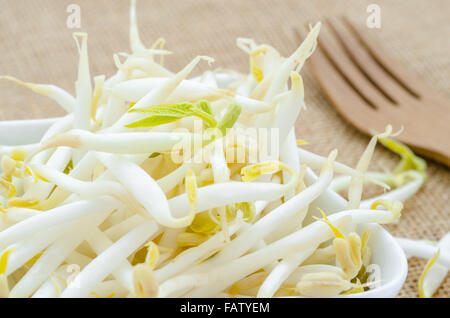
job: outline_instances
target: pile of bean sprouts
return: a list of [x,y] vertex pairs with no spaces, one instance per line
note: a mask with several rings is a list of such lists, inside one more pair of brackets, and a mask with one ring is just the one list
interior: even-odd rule
[[[226,70],[210,70],[195,78],[188,77],[200,62],[214,62],[211,57],[197,56],[180,71],[173,73],[164,67],[164,39],[159,39],[148,49],[140,40],[137,26],[135,1],[130,2],[130,52],[113,55],[118,71],[108,79],[104,74],[91,78],[88,57],[87,34],[74,33],[79,53],[78,75],[75,96],[54,85],[28,83],[9,76],[2,76],[52,99],[68,113],[49,128],[39,143],[14,147],[1,145],[0,209],[0,297],[330,297],[367,291],[376,285],[366,272],[371,263],[371,232],[357,232],[357,224],[372,223],[386,224],[398,221],[405,200],[418,191],[425,179],[426,163],[397,141],[391,127],[373,136],[355,168],[336,162],[337,149],[324,158],[304,149],[304,141],[296,137],[294,127],[297,118],[305,113],[304,92],[300,70],[315,48],[321,23],[314,25],[301,45],[289,57],[282,57],[272,46],[256,44],[253,40],[238,38],[237,44],[250,58],[249,74]],[[420,282],[421,296],[430,297],[444,278],[450,265],[449,253],[436,254],[437,248],[432,243],[398,239],[410,255],[432,258]],[[367,171],[377,141],[400,155],[402,160],[392,172]],[[257,141],[250,131],[275,131],[275,151],[264,154],[267,143]],[[368,182],[384,188],[384,195],[362,200],[363,188]],[[231,151],[242,152],[241,159],[229,155]],[[347,193],[348,201],[337,195],[335,191]],[[449,248],[448,236],[439,246]],[[229,138],[237,128],[239,138]]]

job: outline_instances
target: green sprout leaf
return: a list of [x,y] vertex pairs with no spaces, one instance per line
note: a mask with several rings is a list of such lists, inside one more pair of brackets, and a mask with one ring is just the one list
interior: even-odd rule
[[213,115],[209,102],[205,100],[201,100],[203,101],[199,101],[196,105],[196,107],[200,109],[204,112],[209,114],[209,115],[213,116]]
[[71,173],[70,172],[73,168],[73,162],[71,159],[65,168],[63,172],[63,173],[67,174]]
[[155,114],[165,115],[178,116],[182,116],[189,115],[192,111],[192,104],[186,103],[183,103],[179,104],[168,104],[158,105],[136,109],[136,108],[131,109],[129,112],[137,112]]
[[153,158],[157,157],[162,154],[158,152],[156,152],[152,153],[149,157],[150,159]]
[[172,116],[165,116],[155,115],[153,116],[147,117],[127,125],[124,127],[131,128],[152,127],[173,122],[180,119],[182,117]]
[[215,127],[218,123],[210,113],[211,111],[208,103],[200,102],[198,107],[189,103],[173,104],[160,105],[137,109],[131,109],[130,112],[138,112],[151,115],[150,116],[127,125],[124,127],[131,128],[152,127],[173,122],[186,117],[195,116],[202,119],[207,127]]
[[232,128],[236,122],[241,112],[241,107],[237,104],[233,102],[228,106],[225,114],[214,129],[210,129],[206,130],[203,142],[203,147],[215,140],[226,136],[228,128]]
[[218,122],[217,128],[221,131],[223,136],[225,136],[227,132],[225,131],[229,128],[232,128],[236,122],[241,112],[241,108],[237,103],[233,102],[228,106],[228,107],[226,112],[222,119]]

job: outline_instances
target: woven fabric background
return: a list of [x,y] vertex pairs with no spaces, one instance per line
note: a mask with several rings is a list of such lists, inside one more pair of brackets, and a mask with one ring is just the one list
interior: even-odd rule
[[[285,56],[291,53],[299,44],[293,33],[294,27],[344,14],[360,27],[365,28],[367,4],[375,2],[380,5],[382,24],[380,29],[367,30],[368,35],[377,40],[405,65],[419,74],[439,92],[450,99],[450,23],[448,19],[450,0],[373,1],[353,0],[263,0],[237,0],[215,1],[187,0],[139,0],[138,5],[138,18],[143,42],[149,45],[159,37],[167,39],[167,48],[175,52],[165,60],[170,69],[178,70],[196,55],[209,55],[216,59],[215,66],[247,71],[249,58],[235,46],[235,37],[252,37],[259,43],[267,43],[275,47]],[[104,74],[110,77],[115,71],[112,53],[128,51],[128,0],[0,0],[0,74],[8,74],[32,82],[54,83],[73,93],[78,59],[72,31],[86,31],[89,35],[89,52],[92,75]],[[339,148],[339,161],[354,166],[369,140],[343,121],[328,102],[306,66],[303,71],[308,109],[297,122],[298,136],[309,141],[308,149],[324,155],[334,148]],[[406,202],[401,223],[387,227],[394,235],[419,239],[437,240],[450,230],[450,208],[448,204],[450,184],[450,170],[429,161],[429,179],[420,193]],[[12,83],[0,81],[0,120],[50,117],[64,114],[56,104]],[[399,297],[417,297],[417,280],[425,264],[425,260],[411,259],[408,279]],[[395,166],[398,158],[380,147],[376,151],[371,170]],[[81,29],[75,30],[67,28],[67,6],[72,3],[81,5]],[[448,277],[435,296],[450,297],[450,279]]]

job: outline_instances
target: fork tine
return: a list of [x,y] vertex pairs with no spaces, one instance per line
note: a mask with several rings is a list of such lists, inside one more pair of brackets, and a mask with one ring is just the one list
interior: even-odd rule
[[385,95],[390,97],[390,99],[395,100],[397,104],[401,101],[403,102],[407,102],[411,101],[411,98],[417,96],[415,94],[411,94],[409,90],[404,88],[404,86],[400,84],[376,61],[352,33],[348,32],[336,19],[330,19],[328,22],[329,26],[345,49],[347,53],[364,74],[369,78],[371,82],[381,90]]
[[411,72],[401,65],[386,52],[379,45],[373,41],[368,39],[368,36],[363,34],[361,30],[354,26],[347,17],[343,16],[343,21],[357,38],[365,47],[384,70],[403,87],[411,94],[416,97],[419,98],[426,95],[429,91],[428,85],[418,76],[415,73]]
[[321,48],[327,57],[342,75],[366,101],[370,105],[378,109],[389,107],[389,104],[396,102],[389,96],[388,96],[378,89],[377,85],[370,81],[361,70],[351,59],[340,43],[336,45],[331,45],[331,39],[327,37],[328,34],[325,29],[318,41]]
[[[359,130],[366,133],[370,133],[372,129],[377,130],[383,129],[383,124],[377,111],[371,107],[345,80],[339,72],[327,58],[320,47],[318,46],[315,51],[309,59],[308,64],[326,95],[327,95],[341,115],[350,122]],[[301,41],[305,36],[302,30],[297,29],[296,33]]]

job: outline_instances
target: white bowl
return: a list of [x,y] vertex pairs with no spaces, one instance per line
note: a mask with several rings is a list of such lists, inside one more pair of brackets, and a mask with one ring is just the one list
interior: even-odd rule
[[[362,224],[357,227],[357,232],[361,233],[365,230],[371,230],[372,232],[369,242],[372,252],[372,262],[379,267],[380,280],[379,286],[366,292],[342,296],[340,297],[365,298],[369,298],[395,297],[400,290],[407,276],[408,266],[406,257],[403,251],[394,238],[383,228],[377,224]],[[39,142],[46,130],[59,118],[51,118],[47,119],[29,120],[0,121],[0,145],[9,145],[11,146],[29,144]],[[336,193],[327,189],[328,196],[327,201],[328,205],[331,196],[334,202],[327,206],[320,203],[320,197],[314,202],[330,213],[345,209],[346,201]],[[308,184],[318,177],[309,169],[306,180]]]

